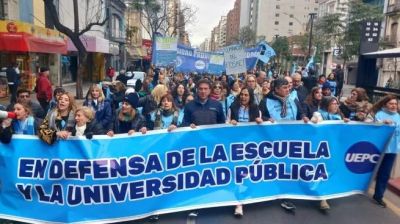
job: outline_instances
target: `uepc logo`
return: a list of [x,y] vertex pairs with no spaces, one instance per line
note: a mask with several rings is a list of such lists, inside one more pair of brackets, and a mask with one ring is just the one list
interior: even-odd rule
[[375,166],[378,162],[380,157],[380,153],[378,149],[372,144],[368,142],[358,142],[350,147],[347,152],[345,156],[345,162],[346,166],[350,171],[354,173],[361,174],[368,173],[373,171]]

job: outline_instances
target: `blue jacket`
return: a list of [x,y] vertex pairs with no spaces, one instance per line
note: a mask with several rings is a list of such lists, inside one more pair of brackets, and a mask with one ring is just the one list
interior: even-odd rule
[[395,131],[391,138],[389,143],[387,149],[386,153],[400,153],[400,147],[399,143],[400,137],[400,117],[399,113],[392,113],[386,110],[381,110],[376,113],[375,117],[375,121],[380,122],[384,120],[391,120],[395,126]]
[[107,128],[112,121],[113,117],[111,104],[109,100],[107,100],[107,99],[100,103],[99,102],[96,106],[94,102],[90,100],[86,100],[83,104],[85,106],[87,106],[91,108],[96,112],[95,115],[96,121],[102,125],[103,129],[107,129]]
[[197,97],[194,100],[185,105],[183,122],[182,126],[190,126],[190,124],[201,125],[220,124],[225,123],[225,117],[221,103],[212,99],[208,99],[206,103],[203,105]]

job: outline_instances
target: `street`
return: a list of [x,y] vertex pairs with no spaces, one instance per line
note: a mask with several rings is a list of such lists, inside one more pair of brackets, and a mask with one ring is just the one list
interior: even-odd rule
[[[331,209],[326,213],[319,211],[319,201],[293,200],[297,208],[295,213],[287,212],[281,208],[279,200],[268,202],[258,203],[244,206],[244,216],[241,218],[235,218],[233,215],[234,206],[230,207],[212,208],[199,210],[199,216],[194,220],[188,220],[187,217],[188,212],[184,212],[162,215],[159,218],[158,224],[185,224],[189,223],[204,224],[230,224],[241,223],[246,224],[259,223],[302,224],[354,224],[358,223],[363,224],[398,224],[400,221],[400,216],[388,208],[384,209],[377,206],[367,197],[363,195],[356,195],[348,197],[330,200]],[[123,223],[137,224],[151,223],[148,219],[145,219]]]

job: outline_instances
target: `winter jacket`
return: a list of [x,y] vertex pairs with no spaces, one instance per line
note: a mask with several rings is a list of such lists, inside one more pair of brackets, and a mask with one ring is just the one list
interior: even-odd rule
[[225,123],[225,117],[221,103],[215,100],[209,99],[203,104],[200,101],[196,96],[195,100],[194,100],[185,105],[183,122],[182,126],[190,126],[190,124],[201,125],[220,124]]

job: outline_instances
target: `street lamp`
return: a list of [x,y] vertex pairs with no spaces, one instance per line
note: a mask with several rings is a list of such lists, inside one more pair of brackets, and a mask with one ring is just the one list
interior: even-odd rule
[[311,56],[311,51],[312,39],[313,23],[314,18],[316,15],[316,13],[309,13],[310,19],[310,30],[309,39],[308,52],[308,56]]

